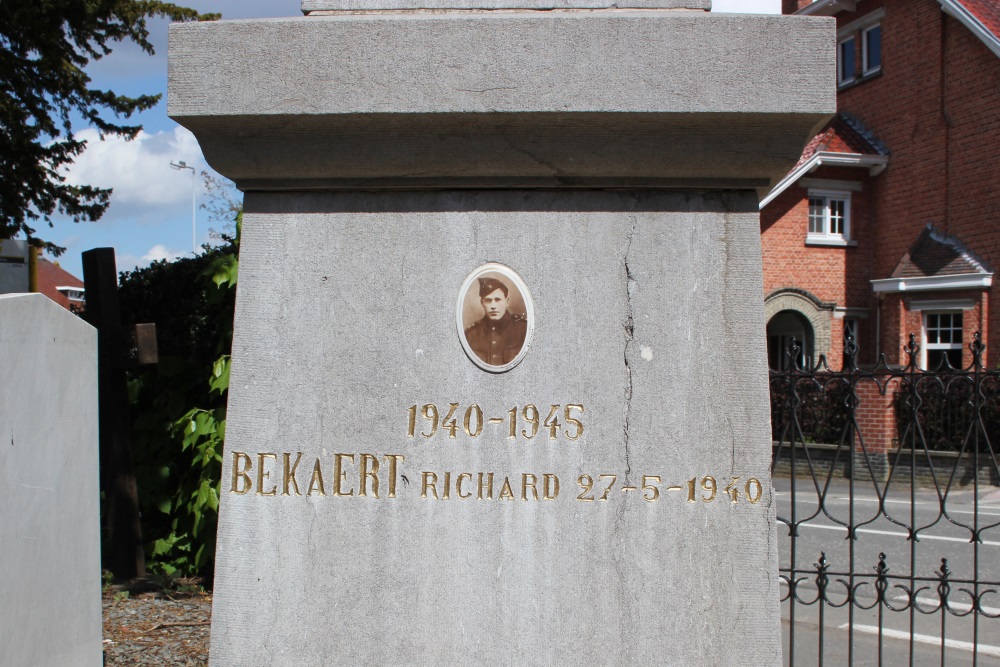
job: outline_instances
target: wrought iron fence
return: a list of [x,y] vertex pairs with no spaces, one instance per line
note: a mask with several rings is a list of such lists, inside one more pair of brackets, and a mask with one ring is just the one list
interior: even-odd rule
[[[858,368],[855,342],[848,338],[842,370],[830,370],[822,357],[816,367],[771,371],[772,422],[774,429],[774,476],[778,497],[778,529],[786,664],[971,665],[1000,664],[1000,491],[994,485],[999,477],[996,446],[1000,433],[1000,370],[984,368],[981,337],[977,333],[970,347],[972,362],[967,369],[919,369],[919,348],[912,335],[905,349],[907,365],[893,368],[882,358],[874,368]],[[791,360],[801,358],[795,342],[787,352]]]

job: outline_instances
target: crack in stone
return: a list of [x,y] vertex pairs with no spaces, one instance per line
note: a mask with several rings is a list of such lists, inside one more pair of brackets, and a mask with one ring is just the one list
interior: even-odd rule
[[[723,294],[728,298],[733,292],[734,287],[731,273],[730,258],[737,256],[737,250],[734,246],[731,227],[734,222],[728,201],[723,199],[722,203],[724,208],[722,241],[725,253],[722,261],[723,275]],[[731,449],[731,475],[735,476],[737,467],[736,435],[728,413],[725,418],[727,426],[730,432],[732,444]],[[732,319],[732,309],[728,307],[723,307],[722,311],[724,331],[731,336],[733,332],[739,330],[737,324]],[[727,344],[731,343],[727,339]]]
[[461,92],[482,93],[500,90],[516,90],[519,88],[515,86],[500,86],[496,87],[491,87],[479,89],[467,89],[455,88],[454,91]]
[[730,432],[731,444],[731,468],[730,472],[731,476],[735,476],[736,466],[736,434],[732,424],[732,422],[728,415],[726,417],[726,423]]
[[[638,285],[628,261],[637,224],[636,217],[631,215],[623,259],[623,265],[626,281],[626,316],[623,326],[625,337],[625,343],[623,347],[623,359],[626,373],[625,400],[623,411],[623,434],[625,473],[624,480],[620,486],[630,485],[629,480],[631,469],[629,439],[629,425],[633,385],[629,354],[632,346],[634,331],[632,300],[633,291]],[[612,531],[614,547],[613,560],[617,582],[618,595],[622,606],[622,614],[619,621],[619,630],[623,638],[629,637],[629,627],[635,627],[637,620],[637,600],[630,586],[629,567],[625,564],[628,557],[627,551],[630,541],[624,535],[626,530],[625,517],[628,504],[623,497],[617,505]],[[630,655],[625,655],[622,662],[632,662]]]
[[629,485],[629,476],[631,472],[630,453],[630,421],[631,403],[633,392],[633,383],[632,370],[629,359],[629,354],[632,348],[634,340],[634,324],[632,302],[633,291],[638,285],[629,262],[629,257],[636,228],[636,218],[632,215],[623,261],[626,280],[626,301],[625,342],[623,350],[623,359],[626,371],[627,383],[625,394],[623,433],[625,469],[625,484]]
[[563,175],[560,167],[553,163],[544,159],[525,148],[515,144],[515,141],[504,132],[501,132],[500,135],[503,140],[511,150],[528,158],[540,165],[550,170],[552,176],[561,179]]

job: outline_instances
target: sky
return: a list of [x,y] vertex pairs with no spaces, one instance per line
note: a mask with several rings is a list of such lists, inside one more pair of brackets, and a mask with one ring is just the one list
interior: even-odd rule
[[[167,54],[167,21],[157,20],[148,22],[156,55],[148,56],[131,43],[115,44],[113,54],[91,64],[87,71],[95,86],[128,95],[164,93],[156,107],[134,116],[127,122],[143,125],[143,131],[131,142],[108,136],[103,141],[92,128],[77,128],[79,136],[89,142],[84,152],[68,170],[68,181],[113,188],[110,207],[98,223],[77,222],[54,216],[52,229],[36,224],[37,236],[68,248],[56,261],[70,273],[82,278],[81,252],[96,247],[115,247],[118,271],[130,270],[159,259],[169,259],[192,254],[194,247],[211,241],[210,228],[218,230],[223,224],[209,221],[209,213],[201,207],[205,202],[201,171],[213,172],[205,162],[195,137],[166,116]],[[181,4],[205,12],[220,12],[224,19],[300,16],[300,0],[177,0]],[[713,12],[780,13],[780,0],[713,0]],[[198,170],[193,181],[191,170],[175,170],[169,164],[182,161]],[[195,200],[195,241],[192,245],[192,194]]]

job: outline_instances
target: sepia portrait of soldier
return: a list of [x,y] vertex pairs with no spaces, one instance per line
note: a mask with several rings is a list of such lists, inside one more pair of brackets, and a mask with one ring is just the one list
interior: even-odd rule
[[518,287],[519,278],[508,268],[501,265],[487,265],[476,272],[468,279],[464,295],[460,295],[460,325],[466,351],[481,363],[477,364],[489,371],[506,370],[519,361],[526,344],[530,337],[531,324],[529,314],[531,309],[524,290]]

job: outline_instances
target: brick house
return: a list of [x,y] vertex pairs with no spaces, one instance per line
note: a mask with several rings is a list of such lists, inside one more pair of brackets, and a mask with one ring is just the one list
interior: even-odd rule
[[902,349],[911,331],[922,347],[920,364],[932,367],[944,359],[955,365],[971,363],[968,347],[974,330],[983,332],[987,362],[1000,362],[1000,292],[992,288],[993,268],[1000,266],[1000,0],[784,0],[784,13],[833,16],[838,22],[838,113],[808,145],[796,167],[761,202],[761,220],[769,362],[773,368],[789,364],[782,352],[791,336],[805,342],[801,362],[814,362],[824,354],[832,368],[840,368],[845,332],[855,335],[861,349],[860,363],[873,363],[882,352],[892,365],[906,362]]
[[44,294],[56,303],[73,312],[82,312],[85,305],[85,290],[83,281],[77,278],[63,269],[57,264],[46,259],[39,257],[36,264],[37,291]]

